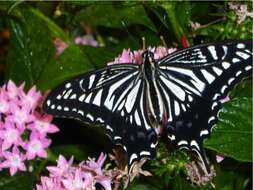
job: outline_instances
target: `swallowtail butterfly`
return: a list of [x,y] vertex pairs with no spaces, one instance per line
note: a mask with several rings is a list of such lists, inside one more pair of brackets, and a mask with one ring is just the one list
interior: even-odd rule
[[203,147],[203,139],[209,136],[212,128],[217,122],[217,115],[222,106],[221,100],[225,98],[234,85],[244,78],[252,75],[252,40],[245,41],[229,42],[213,44],[201,45],[175,52],[158,60],[154,60],[154,54],[150,51],[146,51],[142,54],[143,60],[143,64],[120,64],[112,65],[102,69],[83,74],[65,82],[50,93],[43,104],[43,110],[48,113],[58,117],[74,118],[90,124],[97,124],[104,127],[107,134],[115,144],[121,145],[128,155],[128,163],[131,171],[134,162],[139,161],[143,158],[150,159],[154,158],[157,141],[157,135],[154,127],[163,127],[169,140],[178,148],[185,148],[196,151],[204,163],[207,165]]

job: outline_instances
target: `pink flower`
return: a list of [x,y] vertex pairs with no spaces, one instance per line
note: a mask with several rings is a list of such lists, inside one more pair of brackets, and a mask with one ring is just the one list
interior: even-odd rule
[[96,41],[92,35],[85,35],[83,36],[77,36],[74,41],[75,41],[75,44],[82,45],[90,45],[96,47],[100,46],[99,45],[97,41]]
[[223,161],[224,160],[224,156],[218,155],[216,155],[216,159],[217,163],[219,163]]
[[230,97],[228,96],[224,97],[226,98],[220,100],[221,103],[223,104],[229,101],[230,101]]
[[5,129],[1,130],[0,131],[0,137],[3,141],[2,142],[2,151],[9,149],[12,145],[17,145],[15,146],[21,145],[22,147],[23,143],[23,142],[21,138],[21,134],[22,132],[18,129],[11,123],[7,123],[5,126]]
[[119,55],[116,59],[115,57],[114,61],[108,63],[107,65],[117,64],[126,63],[130,63],[141,64],[142,60],[142,56],[141,55],[143,51],[144,50],[133,51],[133,52],[129,49],[124,49],[121,55]]
[[34,123],[28,124],[28,126],[31,130],[35,130],[40,133],[40,134],[45,135],[48,133],[55,133],[59,131],[59,129],[54,125],[50,123],[52,120],[52,116],[48,115],[46,115],[41,117],[39,116],[38,115],[38,119],[33,122]]
[[32,87],[27,93],[24,90],[24,84],[16,86],[14,82],[10,81],[1,87],[0,88],[0,162],[1,168],[10,168],[11,175],[13,175],[19,170],[24,172],[25,164],[24,166],[26,160],[34,159],[38,157],[44,158],[47,156],[46,149],[50,144],[51,141],[47,138],[47,133],[54,133],[59,130],[57,127],[50,123],[52,120],[52,116],[47,115],[43,113],[39,112],[42,100],[42,96],[40,92],[36,91],[36,86]]
[[28,160],[34,159],[36,155],[37,156],[42,158],[46,158],[47,156],[47,152],[45,150],[49,145],[51,141],[43,136],[36,132],[32,132],[30,136],[30,138],[26,145],[24,147],[27,152],[26,151],[26,156]]
[[89,160],[81,162],[79,165],[73,165],[73,156],[68,162],[61,154],[57,161],[57,166],[53,166],[47,167],[49,173],[49,177],[41,177],[41,184],[36,186],[37,190],[51,190],[53,186],[54,190],[56,186],[60,190],[95,190],[96,188],[95,186],[98,182],[106,190],[111,190],[111,180],[112,182],[111,176],[106,175],[102,168],[102,166],[107,156],[102,153],[97,161],[90,158]]
[[111,185],[112,181],[111,178],[108,177],[103,175],[98,175],[100,176],[96,176],[95,178],[97,182],[98,183],[104,187],[105,189],[106,190],[111,190]]
[[34,86],[26,93],[28,94],[23,94],[23,98],[22,96],[23,101],[21,102],[23,102],[23,106],[27,105],[30,109],[34,109],[38,104],[42,98],[42,97],[41,93],[36,91],[36,86]]
[[[107,65],[120,64],[124,63],[128,63],[141,64],[142,62],[142,56],[143,50],[132,51],[129,49],[124,49],[121,55],[120,55],[111,62],[107,63]],[[154,53],[154,58],[157,59],[163,58],[165,56],[172,53],[177,50],[175,48],[157,47],[155,48],[149,47],[148,50]]]
[[31,113],[30,115],[31,110],[27,105],[20,107],[17,101],[16,105],[15,103],[11,105],[10,112],[11,110],[11,114],[7,116],[6,121],[7,119],[9,123],[10,122],[15,123],[22,128],[25,124],[30,123],[33,119],[34,121],[34,117]]
[[83,173],[81,169],[76,169],[74,175],[70,178],[62,180],[64,187],[68,190],[76,190],[89,189],[93,189],[95,190],[95,187],[93,183],[92,184],[93,180],[92,174],[88,173]]
[[[77,36],[74,40],[75,44],[80,45],[88,45],[96,47],[100,46],[99,45],[97,41],[96,41],[92,35],[86,35],[82,36]],[[54,40],[54,44],[56,48],[56,55],[57,57],[61,55],[68,46],[68,44],[59,38],[57,38]]]
[[7,113],[9,110],[10,106],[9,106],[7,98],[5,94],[4,93],[0,93],[0,113]]
[[59,155],[59,157],[57,161],[57,166],[51,166],[47,167],[47,169],[50,173],[50,175],[56,177],[65,176],[66,172],[67,174],[68,172],[72,166],[74,158],[72,156],[71,158],[68,162],[63,155]]
[[17,147],[14,147],[12,151],[13,152],[3,152],[4,157],[6,160],[0,164],[0,167],[3,168],[10,168],[10,173],[12,177],[18,170],[25,171],[26,171],[26,168],[24,163],[23,162],[25,159],[24,155],[22,155],[19,151]]
[[150,49],[154,54],[154,58],[156,59],[160,59],[176,51],[178,49],[174,48],[168,48],[160,46],[155,48],[150,48]]
[[57,38],[54,40],[54,44],[56,48],[56,56],[60,56],[68,46],[68,44],[64,42],[64,41],[59,38]]
[[41,185],[36,185],[36,189],[39,190],[63,190],[60,180],[53,178],[45,177],[41,177]]
[[106,155],[102,153],[101,153],[97,161],[94,160],[89,158],[89,160],[80,164],[81,168],[88,172],[95,172],[96,176],[95,175],[96,182],[100,184],[107,190],[111,190],[111,186],[107,185],[112,183],[110,178],[103,175],[103,172],[102,167],[106,159]]
[[88,171],[92,171],[96,173],[98,175],[102,175],[103,171],[102,173],[102,168],[103,164],[106,159],[106,155],[102,153],[101,153],[97,161],[97,162],[93,159],[89,158],[89,160],[81,163],[80,166],[84,169]]
[[18,94],[19,95],[23,93],[24,85],[25,84],[21,84],[18,88],[15,84],[11,79],[7,84],[2,87],[2,89],[6,90],[5,91],[6,96],[7,94],[8,99],[14,100],[12,99],[18,98]]

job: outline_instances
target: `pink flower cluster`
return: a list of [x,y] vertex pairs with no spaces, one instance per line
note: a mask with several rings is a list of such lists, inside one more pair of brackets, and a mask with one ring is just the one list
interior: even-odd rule
[[[142,56],[143,50],[132,51],[129,49],[124,49],[122,53],[118,57],[114,59],[114,61],[108,63],[108,65],[118,64],[125,63],[130,63],[141,64],[142,62]],[[159,59],[163,57],[176,51],[178,49],[174,48],[168,48],[159,46],[159,47],[154,48],[150,47],[149,46],[148,50],[154,53],[154,57],[155,59]]]
[[56,56],[60,56],[68,46],[68,44],[59,38],[57,38],[54,40],[54,44],[56,49]]
[[111,177],[104,174],[102,167],[104,162],[106,158],[105,154],[101,153],[101,154],[96,162],[95,159],[90,159],[86,161],[81,162],[79,165],[75,166],[73,164],[73,156],[68,162],[61,154],[59,157],[57,162],[57,166],[50,166],[46,168],[49,172],[49,176],[41,176],[41,185],[36,185],[36,190],[50,190],[54,189],[59,190],[96,190],[95,184],[100,184],[106,190],[111,190]]
[[80,45],[88,45],[96,47],[100,46],[99,45],[97,41],[96,41],[92,35],[86,35],[82,36],[77,36],[75,39],[75,44]]
[[35,86],[25,93],[24,88],[24,84],[18,87],[10,80],[8,83],[0,87],[0,171],[4,168],[9,168],[11,176],[13,175],[19,170],[24,171],[26,170],[26,166],[24,162],[27,160],[31,160],[37,157],[43,158],[47,157],[47,153],[45,149],[50,145],[51,141],[47,137],[47,133],[54,133],[60,130],[56,126],[51,123],[52,117],[48,115],[42,113],[38,111],[39,106],[42,100],[42,95],[37,91]]
[[[77,36],[74,40],[75,44],[80,45],[88,45],[96,47],[100,46],[99,45],[99,44],[94,38],[92,35],[86,35],[82,36]],[[57,38],[54,40],[54,44],[56,48],[56,56],[60,56],[68,46],[68,44],[64,41],[59,38]]]

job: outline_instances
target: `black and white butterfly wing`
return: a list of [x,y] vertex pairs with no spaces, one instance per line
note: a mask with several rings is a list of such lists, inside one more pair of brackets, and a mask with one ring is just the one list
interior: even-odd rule
[[[156,134],[150,123],[152,116],[159,122],[163,118],[161,124],[167,124],[168,136],[175,144],[178,148],[187,148],[196,151],[205,162],[203,146],[203,139],[209,135],[212,128],[217,121],[217,114],[221,107],[220,100],[225,97],[235,84],[243,78],[251,75],[252,69],[252,41],[241,41],[239,42],[233,42],[217,44],[202,45],[180,51],[167,56],[157,62],[158,64],[148,61],[144,67],[133,64],[124,64],[111,66],[104,69],[82,75],[64,83],[64,84],[52,91],[47,98],[43,107],[46,112],[56,116],[76,118],[88,123],[94,123],[102,125],[106,128],[106,132],[116,144],[121,144],[128,154],[128,159],[130,168],[134,162],[144,158],[153,158],[155,154],[156,138]],[[155,78],[148,78],[145,74],[147,71],[155,73]],[[154,100],[163,104],[163,105],[154,104],[150,101],[152,93]],[[159,66],[150,71],[144,68],[150,68],[150,64]],[[151,85],[152,83],[152,92],[148,91]],[[159,113],[166,114],[161,116],[157,117]],[[151,110],[153,115],[148,112]],[[164,117],[167,121],[163,122]]]
[[226,43],[202,45],[180,51],[166,57],[159,61],[160,74],[159,83],[163,93],[166,107],[169,111],[168,118],[168,136],[175,144],[178,148],[187,148],[196,151],[205,161],[203,149],[203,139],[210,135],[212,127],[217,123],[217,114],[221,107],[221,100],[225,98],[234,85],[244,78],[252,75],[252,41],[248,41],[230,42]]
[[115,144],[120,144],[127,153],[130,168],[134,162],[144,158],[152,158],[155,156],[156,136],[154,129],[150,125],[147,114],[145,111],[145,84],[139,72],[139,65],[131,64],[117,64],[97,71],[86,73],[68,81],[56,88],[48,95],[43,106],[44,111],[55,116],[61,117],[74,118],[90,124],[92,123],[104,126],[106,130],[106,134],[110,137]]

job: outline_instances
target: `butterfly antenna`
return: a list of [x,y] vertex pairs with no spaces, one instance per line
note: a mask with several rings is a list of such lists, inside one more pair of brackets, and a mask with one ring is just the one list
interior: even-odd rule
[[146,50],[146,44],[145,37],[142,37],[142,47],[143,51]]
[[163,46],[167,48],[168,48],[168,47],[163,36],[161,34],[160,39],[161,41]]

